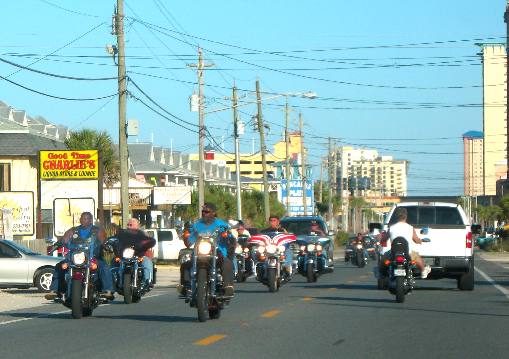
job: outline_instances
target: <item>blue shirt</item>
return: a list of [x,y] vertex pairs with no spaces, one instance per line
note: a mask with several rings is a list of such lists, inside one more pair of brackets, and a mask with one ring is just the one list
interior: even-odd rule
[[[229,225],[224,221],[216,218],[211,224],[204,223],[202,219],[199,220],[192,225],[189,239],[188,239],[191,244],[195,244],[195,243],[199,236],[208,235],[212,234],[218,227],[222,227],[226,229],[230,229]],[[217,237],[218,248],[224,256],[227,256],[228,242],[228,238]]]

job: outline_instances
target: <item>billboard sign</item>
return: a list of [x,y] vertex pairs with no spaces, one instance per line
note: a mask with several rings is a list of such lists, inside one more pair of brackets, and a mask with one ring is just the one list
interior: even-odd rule
[[53,202],[54,226],[54,232],[55,236],[62,236],[69,228],[80,225],[80,221],[81,213],[85,212],[89,212],[95,217],[95,202],[93,198],[55,198]]
[[98,150],[39,150],[40,172],[40,179],[44,180],[63,179],[67,180],[76,179],[98,179],[99,175],[99,169]]
[[[289,186],[287,186],[287,180],[282,178],[281,182],[280,201],[286,208],[286,202],[287,190],[289,195],[289,203],[288,214],[291,216],[302,215],[304,214],[303,197],[303,191],[302,180],[289,180]],[[314,201],[312,180],[309,178],[306,182],[306,194],[307,214],[312,215],[314,211]]]
[[34,212],[34,193],[27,191],[13,191],[11,192],[0,192],[0,236],[6,238],[15,235],[30,236],[34,234],[35,221]]
[[162,187],[153,187],[153,196],[154,194],[153,203],[155,205],[163,205],[167,204],[176,205],[187,205],[191,204],[191,198],[192,186],[164,186]]

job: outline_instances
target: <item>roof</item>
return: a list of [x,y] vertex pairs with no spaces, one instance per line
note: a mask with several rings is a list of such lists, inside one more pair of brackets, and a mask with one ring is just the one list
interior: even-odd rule
[[483,137],[483,132],[479,131],[476,131],[472,130],[467,132],[462,135],[463,138],[481,138],[481,140],[484,136]]
[[67,148],[63,142],[29,133],[0,133],[0,154],[3,156],[37,156],[39,150],[65,150]]

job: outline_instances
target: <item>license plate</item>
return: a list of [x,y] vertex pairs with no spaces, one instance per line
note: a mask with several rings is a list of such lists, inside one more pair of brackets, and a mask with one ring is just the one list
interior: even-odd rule
[[394,276],[406,276],[406,270],[404,269],[394,269]]

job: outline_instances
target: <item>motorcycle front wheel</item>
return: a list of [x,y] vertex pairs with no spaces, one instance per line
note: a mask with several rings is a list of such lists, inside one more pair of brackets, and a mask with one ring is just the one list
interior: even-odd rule
[[124,273],[123,276],[123,287],[124,303],[129,304],[131,304],[133,299],[132,288],[131,283],[132,285],[132,281],[131,274],[129,273]]
[[198,320],[201,322],[205,322],[208,318],[208,298],[207,294],[208,282],[208,274],[206,268],[200,268],[198,272],[197,278],[197,282],[196,299],[197,304]]
[[276,292],[277,290],[277,283],[276,272],[276,268],[268,268],[267,277],[268,282],[269,292]]
[[71,301],[72,317],[75,319],[81,319],[83,315],[82,304],[82,284],[81,280],[73,279],[71,283]]
[[359,268],[361,268],[365,266],[365,264],[364,257],[362,252],[358,251],[356,257],[356,261]]
[[404,277],[397,277],[396,280],[395,292],[396,298],[396,302],[401,303],[403,303],[405,299]]
[[308,263],[307,266],[307,283],[316,282],[316,274],[314,270],[313,264],[312,263]]

